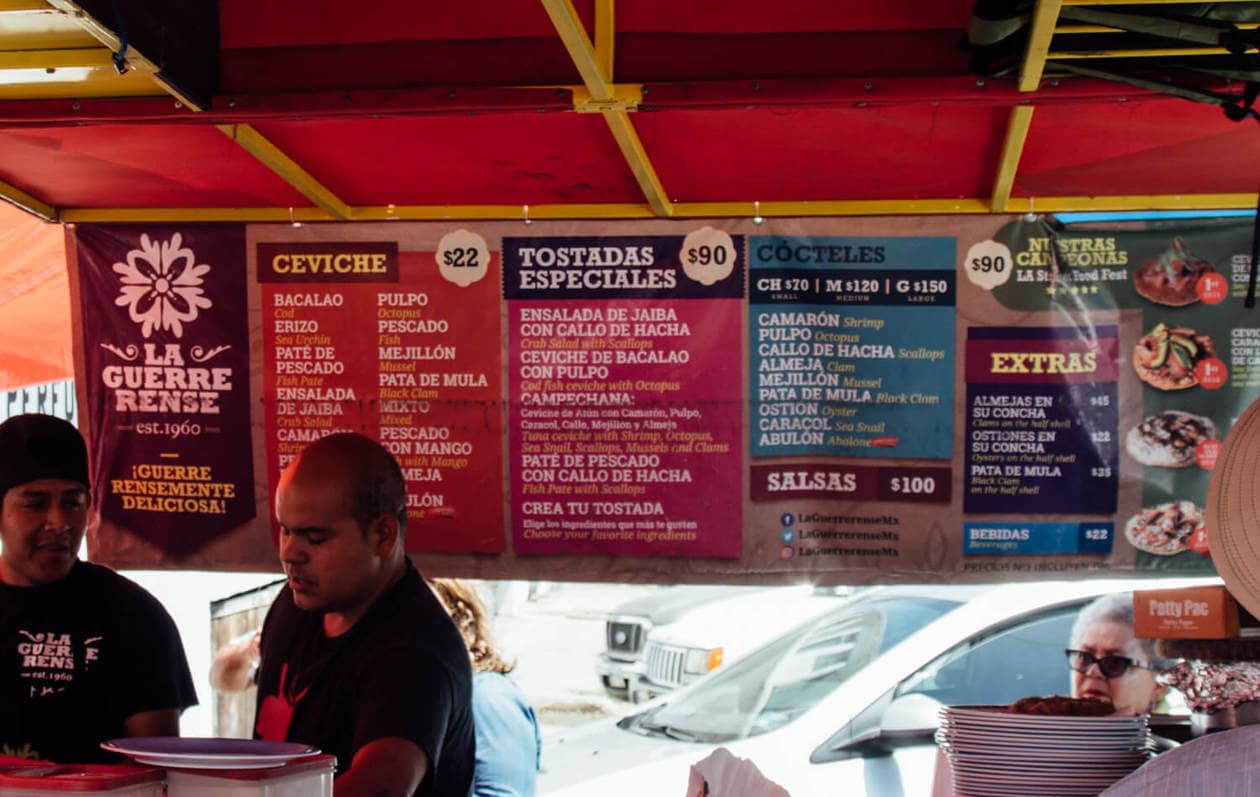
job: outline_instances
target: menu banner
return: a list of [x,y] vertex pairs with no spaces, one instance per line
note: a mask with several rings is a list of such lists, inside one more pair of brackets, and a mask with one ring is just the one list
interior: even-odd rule
[[949,459],[952,453],[955,300],[954,241],[942,238],[751,238],[751,259],[749,399],[753,414],[751,455],[816,454],[874,457],[915,457]]
[[256,513],[250,418],[250,360],[242,227],[190,226],[93,226],[77,229],[77,274],[83,335],[83,371],[78,379],[87,395],[87,427],[93,470],[93,491],[102,522],[96,537],[137,537],[177,563],[224,533],[253,519]]
[[598,553],[645,556],[740,556],[741,502],[721,500],[722,493],[740,484],[741,373],[730,352],[741,336],[743,260],[738,241],[726,236],[709,249],[704,271],[686,268],[683,236],[505,239],[505,286],[509,315],[509,455],[514,547],[518,553]]
[[262,309],[264,396],[268,472],[272,485],[286,466],[310,443],[332,433],[357,432],[378,440],[397,458],[407,483],[407,551],[497,552],[504,549],[502,501],[486,500],[500,492],[502,466],[500,397],[499,322],[498,312],[467,312],[466,307],[497,306],[496,260],[488,256],[481,264],[483,275],[463,286],[444,275],[436,252],[400,251],[398,241],[308,241],[257,244],[256,262]]
[[[1242,409],[1260,394],[1260,323],[1245,306],[1253,227],[1246,218],[1070,224],[1054,217],[935,217],[601,221],[365,223],[304,225],[76,227],[76,298],[84,321],[78,380],[101,478],[110,482],[103,541],[142,530],[145,546],[106,546],[105,560],[124,566],[275,567],[272,510],[276,480],[304,447],[330,433],[353,430],[382,441],[403,467],[408,486],[408,547],[429,573],[484,578],[845,583],[963,581],[1214,572],[1203,519],[1207,485],[1222,443]],[[209,501],[168,540],[152,497]],[[185,539],[209,539],[198,554],[181,553]],[[165,283],[145,258],[169,261]]]
[[967,344],[967,434],[964,511],[969,513],[1046,512],[1109,514],[1115,512],[1119,473],[1118,420],[1118,340],[1115,326],[1090,329],[1088,338],[1075,328],[1037,327],[999,327],[971,328]]

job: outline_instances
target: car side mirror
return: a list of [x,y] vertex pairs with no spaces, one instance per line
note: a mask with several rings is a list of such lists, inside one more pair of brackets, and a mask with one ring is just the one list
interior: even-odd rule
[[854,758],[888,756],[899,746],[928,742],[939,726],[938,712],[943,704],[925,695],[913,694],[893,699],[890,694],[886,694],[844,728],[813,751],[810,758],[811,763],[823,763]]
[[939,712],[942,706],[941,702],[922,694],[910,694],[895,699],[885,710],[880,722],[880,737],[891,741],[908,737],[920,737],[934,733],[939,726]]

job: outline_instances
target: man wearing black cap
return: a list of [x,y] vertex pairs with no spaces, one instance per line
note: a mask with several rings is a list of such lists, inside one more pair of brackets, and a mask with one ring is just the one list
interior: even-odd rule
[[78,763],[109,760],[98,744],[122,736],[179,735],[179,712],[197,702],[178,630],[164,608],[146,590],[106,568],[77,560],[91,505],[86,447],[77,430],[67,422],[49,415],[18,415],[0,424],[0,755]]

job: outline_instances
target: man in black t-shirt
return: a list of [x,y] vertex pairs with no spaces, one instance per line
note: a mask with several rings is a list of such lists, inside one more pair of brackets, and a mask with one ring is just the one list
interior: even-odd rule
[[86,448],[77,430],[67,422],[47,415],[19,415],[0,424],[0,755],[78,763],[115,760],[99,748],[101,742],[124,736],[179,735],[179,712],[197,702],[178,630],[165,610],[147,591],[109,569],[77,560],[87,523],[90,501]]
[[467,797],[472,781],[474,746],[469,658],[460,634],[404,552],[406,513],[405,483],[398,463],[383,447],[362,435],[346,433],[327,436],[306,448],[281,476],[276,493],[276,513],[280,528],[280,557],[288,580],[269,612],[262,631],[255,735],[260,738],[305,743],[337,756],[336,797],[371,795]]

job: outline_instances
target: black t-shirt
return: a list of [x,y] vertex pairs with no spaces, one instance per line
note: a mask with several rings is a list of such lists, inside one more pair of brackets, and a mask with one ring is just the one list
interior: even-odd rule
[[347,633],[330,639],[323,633],[323,614],[298,609],[287,586],[279,593],[264,622],[258,683],[256,737],[309,744],[337,757],[337,774],[348,769],[355,753],[369,742],[386,737],[407,738],[424,750],[429,760],[429,771],[415,795],[427,797],[464,797],[469,793],[474,765],[474,733],[471,706],[471,666],[462,637],[410,561],[403,577],[376,601]]
[[0,754],[70,763],[109,762],[117,759],[99,748],[100,742],[123,736],[124,720],[138,713],[160,709],[184,709],[198,702],[177,627],[160,603],[142,587],[107,568],[78,561],[64,580],[49,585],[25,588],[0,584],[0,727]]

